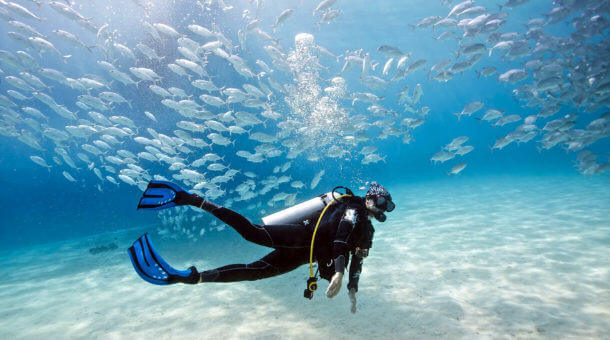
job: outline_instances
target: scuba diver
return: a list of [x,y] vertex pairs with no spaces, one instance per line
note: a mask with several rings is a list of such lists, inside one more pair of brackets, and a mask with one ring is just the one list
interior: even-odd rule
[[[253,224],[241,214],[208,201],[195,194],[188,193],[175,184],[169,182],[153,180],[148,185],[138,205],[138,209],[148,209],[159,210],[177,206],[190,205],[207,211],[234,229],[247,241],[275,249],[261,259],[248,264],[233,264],[200,272],[193,266],[185,270],[176,270],[163,260],[152,244],[148,234],[143,234],[128,250],[134,268],[143,279],[153,284],[164,285],[177,283],[194,284],[209,282],[231,282],[263,279],[283,274],[309,263],[310,275],[303,295],[310,300],[317,287],[317,276],[313,272],[313,262],[317,262],[320,276],[330,282],[326,292],[327,298],[333,298],[340,290],[345,269],[351,259],[347,288],[353,314],[356,310],[356,294],[363,261],[371,248],[374,230],[371,217],[383,223],[386,219],[385,212],[392,212],[395,207],[388,189],[373,181],[364,197],[355,196],[347,187],[337,187],[330,192],[263,218],[263,225]],[[339,188],[345,189],[346,195],[335,191]]]

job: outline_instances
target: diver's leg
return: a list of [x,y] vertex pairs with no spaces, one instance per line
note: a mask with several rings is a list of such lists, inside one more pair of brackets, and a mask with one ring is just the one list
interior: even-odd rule
[[307,229],[301,226],[283,225],[260,225],[254,224],[242,215],[230,209],[219,206],[200,197],[191,193],[187,204],[198,207],[210,213],[237,231],[245,239],[251,242],[264,246],[275,248],[301,248],[308,247],[311,240],[311,236]]
[[248,241],[264,246],[275,248],[309,248],[311,240],[311,232],[303,226],[299,225],[258,225],[252,223],[242,215],[232,210],[222,207],[218,207],[210,212],[216,217],[234,229]]
[[265,229],[258,225],[253,224],[244,216],[234,211],[208,201],[195,194],[189,194],[183,198],[182,203],[201,208],[202,209],[210,213],[234,229],[247,240],[254,243],[265,246],[272,247],[273,242],[271,237]]
[[252,281],[272,277],[289,272],[308,262],[308,251],[301,249],[297,250],[289,249],[276,249],[264,257],[259,260],[249,264],[233,264],[201,272],[201,278],[200,282],[223,282]]

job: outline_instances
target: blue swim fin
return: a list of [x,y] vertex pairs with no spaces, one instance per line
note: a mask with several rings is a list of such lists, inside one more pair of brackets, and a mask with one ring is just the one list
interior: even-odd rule
[[177,185],[173,183],[165,181],[151,180],[139,201],[137,209],[145,209],[160,210],[170,208],[176,206],[175,199],[179,193],[187,193]]
[[200,275],[194,266],[186,270],[176,270],[167,263],[163,259],[155,249],[150,240],[148,234],[145,234],[134,242],[132,246],[127,249],[134,268],[141,278],[150,283],[158,285],[166,285],[176,283],[185,283],[194,284],[198,283],[200,279]]

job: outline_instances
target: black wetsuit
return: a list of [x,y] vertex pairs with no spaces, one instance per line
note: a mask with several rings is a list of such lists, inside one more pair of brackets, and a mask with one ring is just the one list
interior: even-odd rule
[[[248,264],[233,264],[201,272],[202,282],[230,282],[262,279],[286,273],[308,263],[312,236],[317,219],[297,225],[255,225],[239,213],[203,200],[198,197],[189,197],[188,204],[200,207],[209,212],[233,228],[247,240],[260,245],[275,249],[259,260]],[[369,249],[372,244],[374,229],[367,215],[367,211],[362,198],[358,197],[342,198],[342,203],[334,203],[326,212],[317,230],[314,245],[314,260],[318,262],[319,273],[322,278],[329,280],[336,271],[343,273],[352,252],[352,259],[349,271],[348,288],[357,290],[362,264],[362,257],[356,254],[356,248]]]

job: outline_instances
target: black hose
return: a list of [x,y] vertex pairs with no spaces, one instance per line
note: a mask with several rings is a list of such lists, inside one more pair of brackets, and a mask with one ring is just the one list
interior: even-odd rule
[[348,188],[344,186],[338,186],[334,188],[333,189],[331,193],[331,194],[334,200],[338,199],[335,196],[335,191],[340,188],[346,189],[345,190],[347,195],[349,195],[354,196],[353,192]]

